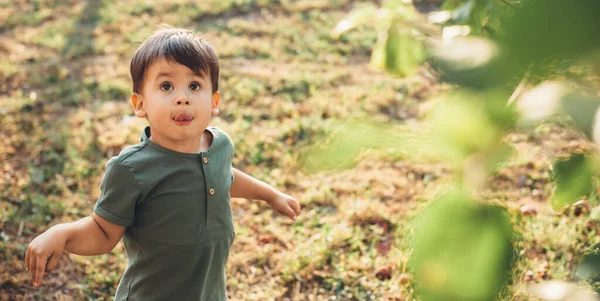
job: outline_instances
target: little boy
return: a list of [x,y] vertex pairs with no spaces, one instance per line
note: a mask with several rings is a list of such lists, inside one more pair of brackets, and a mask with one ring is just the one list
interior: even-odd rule
[[178,29],[164,29],[153,34],[136,51],[131,62],[130,69],[133,85],[131,100],[136,117],[148,119],[149,125],[143,132],[140,143],[126,148],[117,156],[109,159],[101,185],[101,195],[96,204],[92,216],[70,223],[55,225],[33,240],[26,251],[25,266],[31,273],[34,285],[40,286],[45,271],[51,271],[56,265],[64,250],[78,255],[97,255],[109,252],[122,237],[128,257],[128,265],[117,289],[115,301],[158,300],[227,300],[225,266],[235,234],[229,197],[265,200],[273,209],[295,220],[301,208],[295,199],[232,167],[233,145],[228,135],[217,127],[207,127],[212,116],[217,116],[220,96],[218,89],[219,63],[211,46],[188,30]]

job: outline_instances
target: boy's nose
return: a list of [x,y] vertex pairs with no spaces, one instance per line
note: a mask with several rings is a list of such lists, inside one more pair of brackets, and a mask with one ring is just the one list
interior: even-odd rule
[[190,101],[186,98],[184,97],[180,97],[175,100],[175,105],[190,105]]

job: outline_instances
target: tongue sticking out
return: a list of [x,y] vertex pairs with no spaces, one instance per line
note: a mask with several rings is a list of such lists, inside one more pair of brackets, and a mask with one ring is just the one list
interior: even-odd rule
[[192,121],[193,118],[189,113],[185,112],[179,112],[174,118],[175,121],[183,122]]

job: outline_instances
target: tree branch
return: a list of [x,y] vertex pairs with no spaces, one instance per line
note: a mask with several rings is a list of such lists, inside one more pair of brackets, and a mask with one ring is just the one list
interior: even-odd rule
[[507,103],[507,107],[508,106],[512,105],[515,100],[521,95],[528,83],[529,77],[530,77],[530,73],[528,70],[523,77],[517,88],[515,90],[509,99]]
[[516,6],[515,6],[507,1],[508,0],[499,0],[502,2],[511,7],[512,9],[517,10]]

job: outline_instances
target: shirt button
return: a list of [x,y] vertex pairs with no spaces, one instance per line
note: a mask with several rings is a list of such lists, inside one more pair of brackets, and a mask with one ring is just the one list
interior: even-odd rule
[[207,157],[203,157],[203,161],[206,165],[208,162],[208,158]]
[[210,188],[209,192],[212,196],[213,194],[214,196],[215,192],[214,188]]

